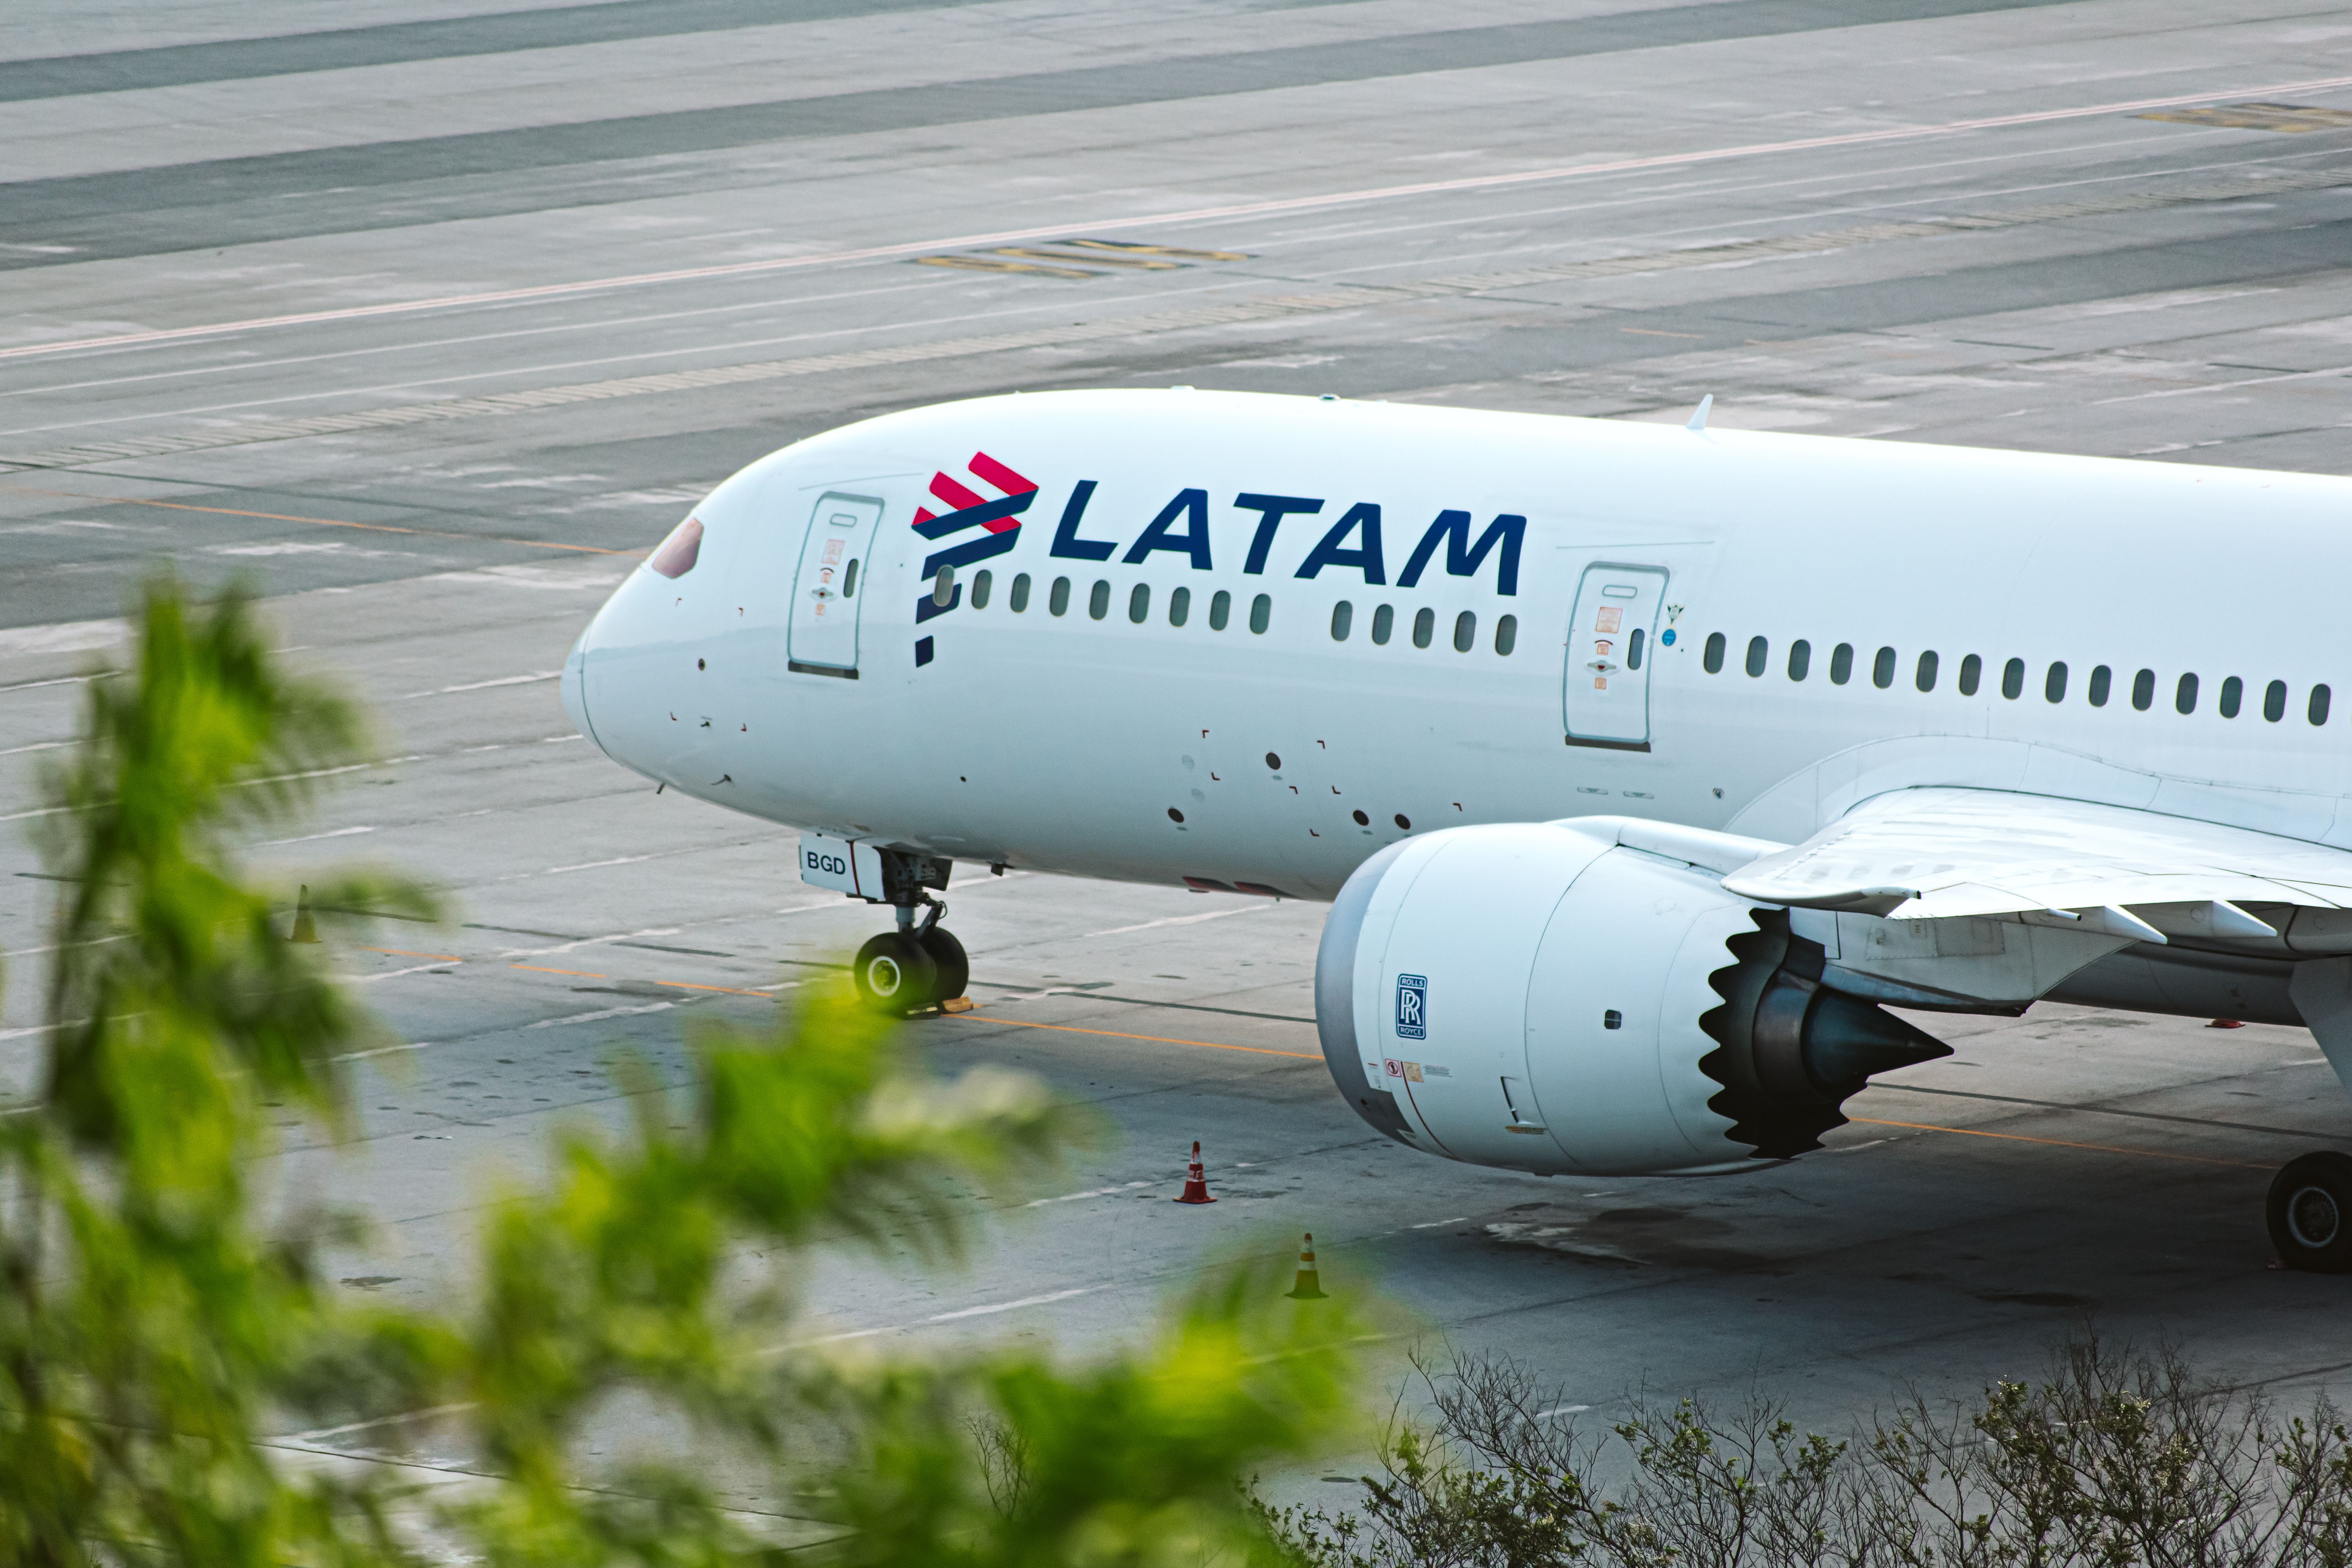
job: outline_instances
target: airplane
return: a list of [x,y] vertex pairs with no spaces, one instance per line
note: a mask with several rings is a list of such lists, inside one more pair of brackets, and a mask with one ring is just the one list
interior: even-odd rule
[[[1177,388],[1003,395],[893,413],[793,443],[721,482],[611,595],[568,656],[561,689],[569,716],[608,756],[669,788],[799,830],[803,880],[894,910],[855,965],[870,1003],[903,1014],[961,996],[970,967],[938,900],[954,862],[1330,903],[1314,978],[1318,1031],[1337,1089],[1367,1123],[1411,1148],[1478,1165],[1576,1175],[1727,1173],[1812,1151],[1872,1076],[1949,1052],[1891,1011],[2016,1016],[2038,1000],[2305,1028],[2352,1085],[2352,644],[2335,595],[2352,574],[2352,479],[1708,427],[1706,403],[1685,426]],[[2322,1149],[2280,1170],[2264,1215],[2283,1263],[2352,1271],[2352,1155]]]

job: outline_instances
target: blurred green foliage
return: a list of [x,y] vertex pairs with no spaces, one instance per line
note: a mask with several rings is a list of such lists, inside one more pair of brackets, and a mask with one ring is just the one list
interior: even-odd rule
[[[1199,1282],[1145,1345],[1071,1366],[1024,1350],[893,1355],[795,1327],[799,1291],[822,1246],[950,1266],[977,1241],[980,1193],[1040,1179],[1094,1125],[1026,1079],[982,1069],[943,1083],[908,1058],[887,1027],[842,996],[816,996],[772,1035],[707,1026],[690,1037],[696,1083],[682,1100],[624,1063],[634,1130],[562,1136],[541,1187],[499,1194],[482,1225],[467,1296],[436,1311],[346,1300],[319,1273],[320,1248],[358,1237],[353,1225],[254,1188],[272,1106],[292,1107],[337,1134],[352,1126],[345,1058],[379,1039],[308,947],[286,940],[286,895],[241,875],[236,844],[297,819],[320,785],[362,755],[359,716],[331,692],[277,669],[243,595],[199,605],[168,579],[145,590],[134,665],[90,682],[83,742],[48,778],[44,854],[62,889],[48,967],[47,1052],[37,1098],[0,1118],[0,1563],[352,1564],[466,1558],[502,1564],[719,1563],[820,1554],[854,1564],[1147,1564],[1274,1560],[1277,1547],[1238,1482],[1256,1466],[1312,1453],[1346,1427],[1352,1409],[1344,1346],[1360,1330],[1337,1306],[1282,1301],[1276,1264],[1234,1267]],[[426,1410],[479,1480],[424,1489],[401,1468],[272,1441],[273,1433]],[[396,876],[313,878],[312,906],[331,933],[365,910],[430,916],[430,896]],[[623,1459],[589,1464],[590,1435],[625,1408],[630,1429],[665,1434]]]

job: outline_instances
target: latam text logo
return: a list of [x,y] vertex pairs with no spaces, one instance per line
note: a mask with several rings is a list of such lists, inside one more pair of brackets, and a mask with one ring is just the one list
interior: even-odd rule
[[[1496,555],[1497,592],[1515,597],[1526,525],[1523,514],[1498,514],[1473,542],[1474,517],[1468,510],[1447,509],[1422,531],[1394,584],[1400,588],[1414,588],[1441,552],[1448,575],[1475,576],[1491,552]],[[1388,585],[1382,510],[1376,502],[1353,503],[1326,528],[1293,574],[1297,579],[1314,580],[1327,568],[1358,570],[1367,585]],[[1167,503],[1119,556],[1122,565],[1140,565],[1161,552],[1182,554],[1193,570],[1214,571],[1208,493],[1202,489],[1184,489]],[[1244,492],[1234,497],[1234,507],[1256,515],[1241,571],[1246,575],[1262,575],[1286,521],[1318,517],[1328,504],[1324,499]],[[1087,479],[1076,484],[1064,509],[1049,553],[1054,558],[1095,562],[1108,561],[1119,550],[1117,541],[1080,537],[1097,482]]]

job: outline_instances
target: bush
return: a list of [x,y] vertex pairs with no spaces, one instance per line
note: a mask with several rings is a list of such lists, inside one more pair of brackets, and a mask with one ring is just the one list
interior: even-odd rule
[[[349,1123],[347,1056],[375,1037],[310,948],[286,938],[287,892],[249,883],[236,863],[239,837],[285,822],[359,754],[359,717],[330,692],[277,671],[242,596],[200,606],[163,581],[146,592],[135,668],[92,680],[81,747],[50,775],[47,858],[60,891],[38,1098],[0,1116],[0,1563],[361,1568],[452,1556],[499,1564],[717,1564],[782,1556],[717,1489],[718,1473],[803,1521],[843,1564],[1183,1564],[1270,1555],[1272,1543],[1236,1485],[1252,1463],[1305,1456],[1346,1415],[1345,1314],[1294,1310],[1273,1262],[1210,1275],[1142,1347],[1069,1366],[1037,1352],[975,1350],[921,1358],[795,1339],[796,1304],[818,1241],[951,1262],[976,1239],[972,1192],[1039,1177],[1089,1126],[1029,1080],[982,1069],[939,1081],[848,997],[818,997],[770,1033],[707,1026],[691,1038],[696,1080],[688,1104],[624,1067],[636,1124],[623,1137],[579,1128],[558,1140],[546,1190],[500,1197],[483,1222],[471,1295],[427,1310],[348,1305],[319,1276],[319,1244],[353,1227],[329,1215],[265,1224],[249,1185],[275,1104],[335,1127]],[[480,1480],[427,1491],[388,1465],[291,1465],[268,1434],[406,1411],[435,1413]],[[356,874],[311,884],[323,927],[358,908],[426,913],[432,900],[401,878]],[[582,1450],[619,1404],[675,1439],[592,1471]]]
[[1838,1440],[1798,1429],[1777,1403],[1757,1395],[1725,1410],[1694,1397],[1669,1404],[1637,1398],[1626,1418],[1595,1437],[1548,1414],[1562,1402],[1507,1357],[1468,1354],[1423,1373],[1431,1418],[1394,1424],[1358,1511],[1268,1510],[1273,1527],[1297,1562],[1317,1568],[2326,1568],[2352,1562],[2352,1454],[2344,1423],[2324,1394],[2292,1415],[2260,1391],[2233,1391],[2198,1379],[2174,1352],[2143,1353],[2087,1336],[2064,1345],[2040,1383],[1998,1382],[1977,1402],[1944,1404],[1910,1390],[1854,1435]]

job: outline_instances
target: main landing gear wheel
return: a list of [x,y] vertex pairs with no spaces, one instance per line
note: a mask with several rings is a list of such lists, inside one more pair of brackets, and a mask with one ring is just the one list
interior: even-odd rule
[[2314,1272],[2352,1273],[2352,1156],[2329,1150],[2301,1155],[2282,1168],[2272,1184],[2266,1202],[2267,1228],[2283,1264],[2287,1268]]
[[936,965],[937,973],[935,999],[942,1004],[966,994],[970,977],[970,965],[964,948],[959,940],[944,928],[935,924],[919,933],[919,940]]
[[891,931],[874,937],[858,951],[854,966],[856,985],[862,999],[877,1012],[901,1016],[932,1005],[938,999],[939,965],[926,943],[908,931]]

